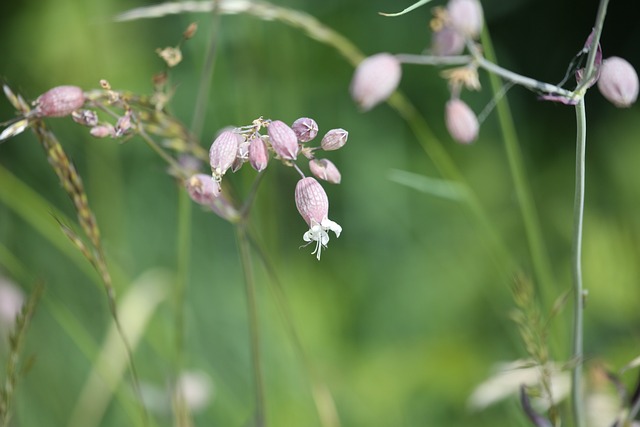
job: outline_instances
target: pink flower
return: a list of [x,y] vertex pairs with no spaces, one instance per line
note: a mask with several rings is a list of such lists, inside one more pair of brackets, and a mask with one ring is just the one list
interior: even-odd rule
[[351,96],[363,111],[368,111],[381,102],[387,99],[396,89],[401,79],[401,67],[400,63],[396,57],[388,53],[379,53],[364,59],[356,68],[350,87]]
[[277,120],[269,123],[267,129],[271,145],[278,156],[287,160],[295,160],[299,151],[298,139],[295,133],[288,125],[281,121]]
[[32,113],[39,117],[61,117],[66,116],[83,106],[85,99],[82,89],[76,86],[59,86],[53,88],[39,96],[35,102],[36,106]]
[[242,142],[242,136],[228,130],[222,132],[214,141],[211,146],[209,154],[211,168],[214,178],[220,180],[221,178],[232,165],[236,157],[240,143]]
[[478,0],[450,0],[447,6],[447,12],[451,26],[462,34],[469,37],[474,38],[478,37],[483,25],[483,15],[482,8]]
[[212,176],[203,174],[197,174],[188,179],[186,183],[186,188],[192,200],[201,205],[210,205],[220,194],[221,190],[220,185]]
[[329,240],[328,230],[333,231],[338,238],[342,230],[339,225],[328,218],[328,209],[329,207],[328,198],[323,188],[314,178],[306,177],[297,182],[295,193],[295,200],[297,208],[299,212],[310,228],[303,236],[303,240],[308,243],[316,241],[316,248],[312,253],[317,255],[317,259],[320,260],[321,252],[322,248],[326,248]]
[[267,167],[269,159],[269,155],[266,144],[263,139],[259,136],[254,136],[249,143],[248,151],[249,161],[251,165],[255,170],[259,172],[263,170]]
[[342,147],[346,144],[348,137],[348,132],[343,129],[340,128],[336,129],[332,129],[326,133],[321,141],[321,146],[323,150],[327,151],[331,151],[336,150]]
[[292,128],[300,142],[308,142],[312,140],[317,136],[318,130],[318,126],[315,120],[308,118],[299,118],[293,123]]
[[341,180],[341,175],[339,171],[335,165],[330,161],[326,159],[312,159],[309,163],[309,167],[314,176],[318,178],[334,184],[339,184]]
[[632,65],[624,59],[619,57],[611,57],[603,60],[600,70],[600,77],[597,83],[599,90],[605,98],[618,107],[630,107],[637,99],[639,88],[638,76]]
[[446,126],[451,136],[457,141],[461,143],[468,144],[476,139],[479,131],[479,124],[476,116],[466,103],[465,103],[459,99],[452,99],[447,102],[445,109],[445,120]]

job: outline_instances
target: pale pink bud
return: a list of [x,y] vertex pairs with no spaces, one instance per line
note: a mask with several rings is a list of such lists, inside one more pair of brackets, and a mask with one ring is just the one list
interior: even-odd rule
[[329,204],[327,194],[317,180],[311,177],[307,177],[298,181],[295,191],[295,198],[296,206],[300,214],[310,227],[313,225],[312,222],[319,224],[328,217]]
[[296,135],[298,140],[303,143],[308,142],[312,140],[317,136],[318,130],[318,126],[315,120],[308,118],[299,118],[292,124],[292,129]]
[[476,139],[479,131],[479,124],[476,116],[472,110],[468,106],[468,105],[459,99],[453,99],[448,101],[445,108],[445,120],[446,126],[451,136],[458,142],[466,144],[470,143]]
[[337,129],[333,129],[327,132],[321,141],[321,147],[326,151],[331,151],[336,150],[342,147],[346,144],[348,137],[348,132],[343,129],[339,128]]
[[483,15],[482,8],[478,0],[450,0],[447,7],[447,11],[450,25],[456,30],[466,36],[473,38],[478,37],[482,29],[483,23]]
[[465,45],[465,38],[459,32],[448,26],[445,26],[433,34],[432,39],[432,54],[439,56],[447,56],[458,55],[463,52]]
[[266,168],[268,164],[269,159],[269,155],[268,150],[266,144],[262,138],[257,135],[250,140],[249,145],[249,161],[251,165],[256,171],[260,172]]
[[40,117],[61,117],[69,115],[75,110],[81,108],[85,101],[83,90],[76,86],[59,86],[51,89],[38,97],[35,102],[36,107],[33,113]]
[[132,127],[131,122],[131,117],[132,113],[129,109],[125,114],[118,119],[115,128],[115,137],[119,137],[125,134]]
[[91,128],[90,130],[90,134],[95,137],[98,138],[104,138],[108,136],[115,137],[115,128],[110,124],[107,124],[103,125],[99,125]]
[[4,327],[12,327],[17,316],[20,312],[24,303],[24,294],[20,289],[7,279],[0,276],[0,330]]
[[217,179],[221,178],[232,165],[236,157],[239,146],[242,141],[242,137],[232,131],[226,130],[228,131],[221,132],[212,144],[209,153],[211,169],[214,176]]
[[401,78],[401,67],[400,63],[396,57],[388,53],[379,53],[364,59],[356,68],[350,87],[351,96],[363,111],[367,111],[388,98],[396,90]]
[[186,184],[186,188],[192,200],[201,205],[209,205],[213,203],[215,199],[219,196],[221,191],[219,182],[214,179],[211,175],[201,174],[196,174],[187,180]]
[[309,167],[313,175],[318,178],[334,184],[339,184],[341,180],[341,175],[339,171],[335,165],[330,161],[326,159],[314,159],[309,162]]
[[638,95],[639,87],[638,76],[633,66],[623,58],[617,57],[611,57],[604,60],[601,66],[600,73],[600,77],[597,83],[599,90],[605,98],[618,107],[628,107],[636,101]]
[[288,125],[281,121],[277,120],[268,124],[268,133],[271,145],[278,156],[287,160],[296,160],[299,149],[298,139],[295,133]]

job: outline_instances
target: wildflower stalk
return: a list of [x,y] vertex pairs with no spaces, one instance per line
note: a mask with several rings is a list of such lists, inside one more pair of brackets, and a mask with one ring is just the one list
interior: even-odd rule
[[576,175],[574,206],[574,223],[572,269],[574,284],[574,304],[573,345],[573,354],[574,366],[572,372],[572,405],[574,416],[574,422],[577,427],[584,427],[582,384],[583,338],[583,302],[584,294],[582,280],[581,260],[585,186],[585,160],[586,138],[586,116],[584,99],[581,99],[576,106],[577,133],[576,142]]
[[236,226],[237,239],[240,253],[240,257],[244,275],[245,287],[247,302],[247,310],[249,322],[250,342],[254,381],[256,406],[255,419],[254,427],[265,427],[265,421],[264,387],[260,359],[260,350],[258,320],[255,285],[246,227],[245,223],[241,223]]
[[192,203],[187,193],[183,191],[178,191],[178,221],[177,244],[176,248],[177,252],[177,268],[174,293],[175,309],[174,320],[175,318],[175,366],[174,366],[176,378],[183,366],[183,356],[185,345],[185,297],[189,274],[190,247],[191,241],[190,239],[192,226],[191,221]]

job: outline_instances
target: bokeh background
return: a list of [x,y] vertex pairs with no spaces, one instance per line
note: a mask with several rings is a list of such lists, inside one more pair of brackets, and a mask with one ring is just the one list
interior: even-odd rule
[[[201,141],[207,148],[219,128],[247,124],[259,116],[291,122],[302,115],[315,118],[322,132],[339,126],[351,132],[345,148],[328,156],[343,172],[341,185],[325,185],[331,204],[330,216],[344,228],[318,262],[308,248],[298,249],[306,226],[295,210],[293,194],[297,174],[273,163],[260,189],[251,219],[276,271],[290,307],[290,316],[307,356],[307,364],[298,357],[263,265],[255,258],[267,418],[270,426],[320,426],[310,387],[311,378],[320,378],[331,392],[343,426],[463,426],[528,425],[514,397],[482,411],[469,411],[466,401],[474,388],[490,375],[494,363],[527,357],[515,324],[510,319],[512,277],[519,272],[533,279],[532,263],[496,116],[492,113],[482,125],[479,139],[470,147],[454,144],[444,128],[443,109],[449,94],[438,69],[405,64],[400,88],[413,102],[479,198],[511,261],[508,267],[496,265],[485,231],[464,203],[427,194],[390,180],[390,170],[400,170],[440,179],[438,171],[405,122],[387,104],[361,114],[348,96],[352,67],[332,49],[283,24],[243,15],[221,17],[217,34],[217,56]],[[47,286],[27,337],[25,354],[33,363],[18,385],[14,419],[15,426],[76,425],[141,425],[126,370],[113,395],[105,385],[86,386],[98,363],[111,323],[105,294],[89,267],[60,231],[51,213],[59,211],[74,219],[74,211],[33,134],[27,132],[0,145],[0,245],[0,273],[28,293],[39,279]],[[48,121],[77,166],[98,219],[121,301],[137,289],[144,294],[132,312],[152,311],[135,344],[135,358],[155,425],[171,425],[171,415],[161,396],[174,374],[176,333],[173,281],[177,264],[179,189],[162,161],[136,137],[125,143],[95,139],[68,119]],[[0,19],[0,77],[28,100],[61,83],[97,89],[100,78],[109,80],[114,88],[150,93],[152,76],[164,66],[154,50],[175,44],[190,21],[199,23],[198,34],[183,47],[184,61],[171,73],[176,89],[170,111],[187,124],[191,122],[213,18],[203,13],[121,23],[111,21],[116,13],[147,4],[141,1],[25,0],[3,4]],[[584,249],[584,276],[589,295],[585,321],[587,358],[617,369],[639,354],[640,198],[638,107],[617,110],[593,90],[588,95],[587,198]],[[211,213],[194,206],[186,305],[184,366],[209,378],[211,397],[194,415],[195,425],[248,426],[254,406],[245,294],[234,227]],[[546,304],[571,288],[570,268],[575,142],[574,110],[570,107],[537,101],[535,94],[515,87],[508,95],[554,278],[545,298]],[[514,1],[485,0],[486,19],[500,65],[544,81],[557,82],[591,30],[598,2]],[[394,19],[378,16],[377,11],[399,11],[412,2],[373,0],[276,0],[276,4],[304,11],[351,39],[366,55],[382,51],[420,53],[430,44],[428,6]],[[618,55],[640,66],[640,30],[627,3],[613,0],[601,39],[605,56]],[[553,322],[553,358],[563,363],[569,357],[570,303]],[[462,95],[477,113],[492,99],[487,78],[482,75],[483,91]],[[229,178],[241,194],[249,188],[256,174],[247,167]],[[1,101],[0,120],[14,117],[10,103]],[[122,351],[117,345],[110,357],[122,362]],[[6,361],[7,344],[0,344],[0,361]],[[104,401],[104,411],[82,413]],[[635,374],[622,379],[631,386]]]

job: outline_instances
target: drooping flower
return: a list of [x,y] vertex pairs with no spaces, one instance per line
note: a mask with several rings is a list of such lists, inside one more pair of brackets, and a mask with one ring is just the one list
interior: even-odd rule
[[188,179],[186,183],[186,188],[192,200],[201,205],[208,205],[214,202],[214,201],[220,194],[221,190],[219,182],[214,179],[211,175],[201,174],[195,174]]
[[633,66],[623,58],[617,57],[609,57],[603,61],[600,70],[600,77],[597,83],[598,88],[604,97],[618,107],[622,108],[631,106],[637,100],[639,88],[638,76]]
[[297,209],[310,228],[303,236],[303,240],[308,243],[316,242],[316,249],[311,253],[316,254],[318,260],[320,260],[321,252],[322,248],[326,248],[329,240],[328,230],[333,231],[338,238],[342,230],[339,225],[328,218],[328,211],[329,205],[328,198],[325,191],[315,178],[307,177],[298,181],[295,191],[295,200]]
[[466,103],[456,98],[447,102],[445,109],[445,124],[451,136],[457,141],[464,144],[468,144],[475,140],[477,137],[479,129],[479,124],[476,116]]
[[57,86],[44,93],[37,98],[35,102],[35,109],[30,113],[38,117],[63,117],[82,107],[85,101],[84,93],[82,89],[76,86]]
[[214,177],[219,180],[232,165],[236,157],[239,145],[242,140],[242,136],[230,130],[225,130],[213,141],[209,152],[211,169]]
[[275,120],[268,124],[267,129],[271,145],[278,156],[286,160],[296,160],[299,150],[298,138],[293,130],[288,125],[281,121]]
[[267,167],[269,159],[269,153],[266,144],[263,139],[259,136],[253,136],[249,142],[248,153],[249,161],[251,165],[255,170],[259,172],[263,170]]
[[401,79],[401,66],[399,61],[394,55],[387,53],[378,53],[363,60],[356,68],[350,87],[351,96],[363,111],[368,111],[381,102],[387,99],[396,89]]

